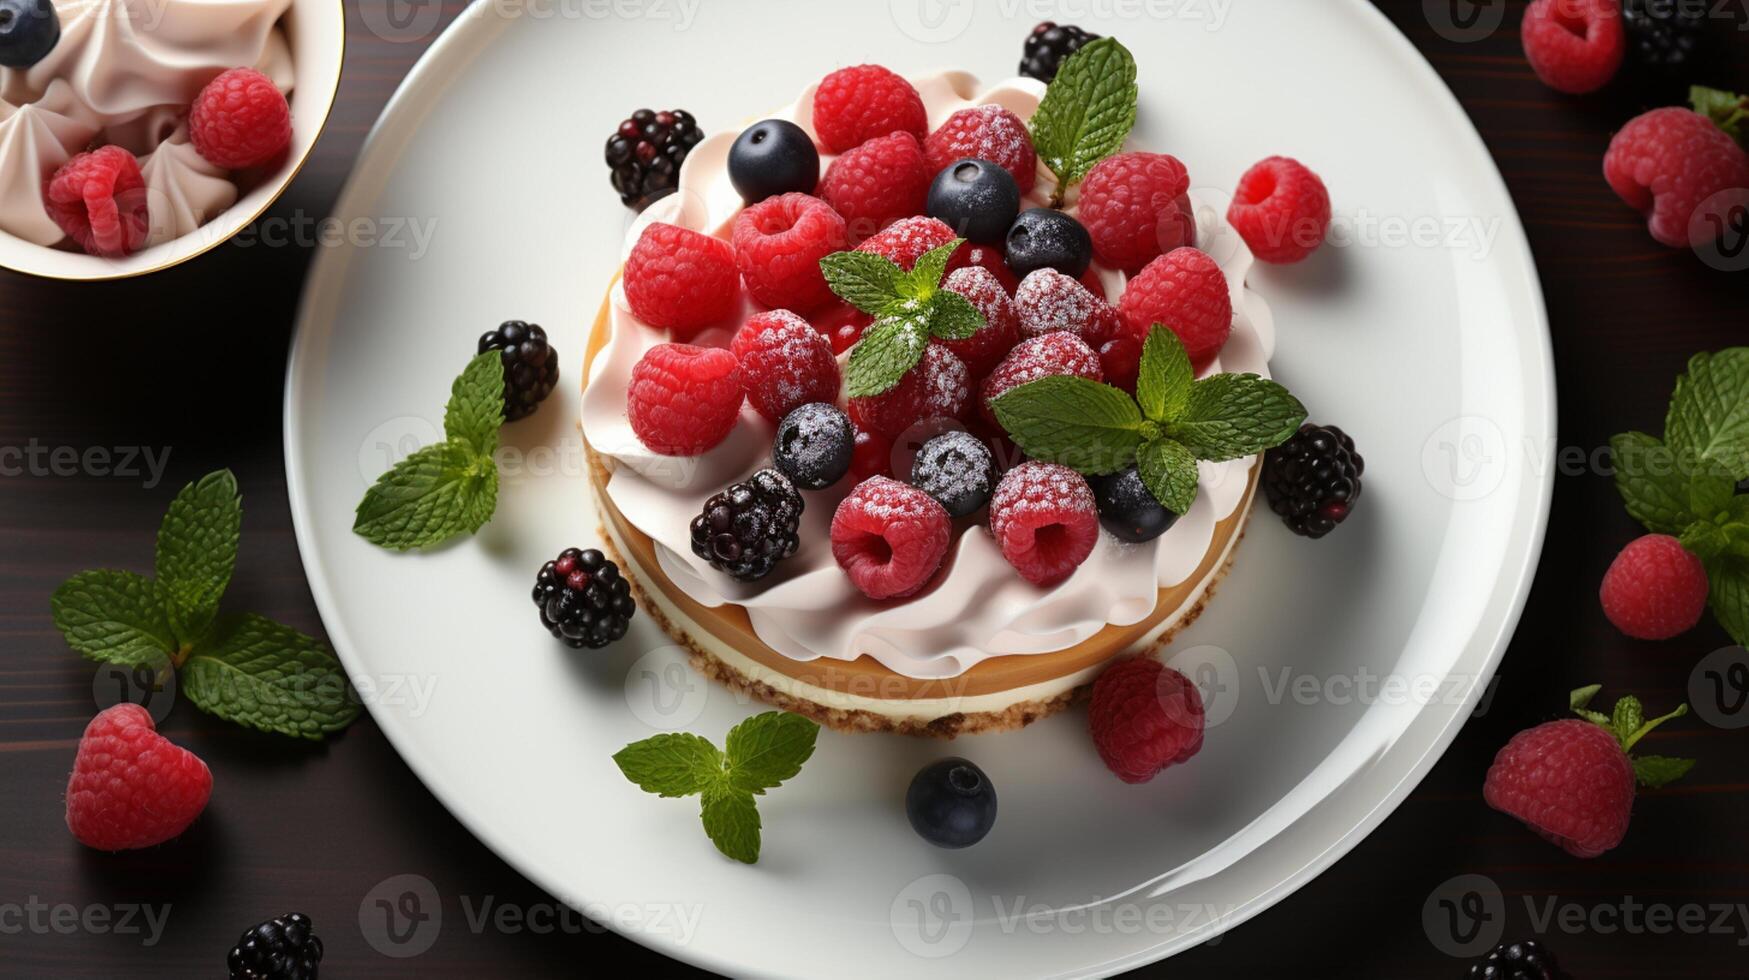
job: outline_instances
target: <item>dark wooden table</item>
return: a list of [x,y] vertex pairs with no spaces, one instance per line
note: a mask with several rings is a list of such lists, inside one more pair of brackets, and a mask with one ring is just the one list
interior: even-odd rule
[[[111,857],[81,848],[64,829],[61,799],[79,733],[94,711],[94,668],[69,651],[50,623],[48,595],[67,574],[93,566],[150,567],[152,529],[175,488],[215,467],[233,467],[245,492],[244,547],[230,601],[320,634],[290,526],[280,434],[284,354],[310,247],[224,247],[178,270],[126,283],[69,286],[0,272],[0,447],[35,448],[38,465],[0,479],[0,974],[23,977],[214,976],[240,930],[289,909],[311,913],[326,944],[328,977],[558,975],[602,957],[671,975],[682,968],[573,915],[549,929],[472,928],[466,913],[490,900],[541,921],[556,903],[481,846],[412,775],[367,716],[328,745],[308,746],[248,733],[181,706],[162,727],[209,761],[223,788],[192,832],[166,847]],[[1423,925],[1423,906],[1461,890],[1450,879],[1477,873],[1500,889],[1506,937],[1540,935],[1576,976],[1745,976],[1749,959],[1749,733],[1685,718],[1652,737],[1652,751],[1702,760],[1689,780],[1641,798],[1627,842],[1596,861],[1572,860],[1481,803],[1481,774],[1509,734],[1554,715],[1568,688],[1595,681],[1663,707],[1683,699],[1695,661],[1729,642],[1711,623],[1668,644],[1626,641],[1602,619],[1595,588],[1613,553],[1636,532],[1604,475],[1580,466],[1558,474],[1548,541],[1529,605],[1489,700],[1424,782],[1384,824],[1342,861],[1287,900],[1210,944],[1143,972],[1156,975],[1458,976],[1465,964],[1441,951],[1450,931]],[[1535,248],[1552,320],[1560,388],[1561,446],[1590,455],[1623,428],[1658,429],[1671,382],[1693,352],[1749,341],[1749,273],[1714,271],[1691,254],[1658,247],[1600,179],[1600,160],[1612,130],[1644,107],[1675,101],[1677,88],[1619,81],[1599,96],[1569,99],[1542,88],[1525,65],[1516,28],[1522,4],[1505,4],[1503,26],[1467,41],[1466,14],[1488,23],[1502,1],[1400,0],[1383,6],[1456,91],[1504,171]],[[348,4],[350,40],[339,104],[313,159],[272,214],[289,220],[326,215],[374,117],[433,33],[384,39],[386,0]],[[443,897],[446,924],[434,948],[416,960],[389,959],[369,946],[358,923],[361,903],[379,881],[404,872],[425,876]],[[1725,88],[1749,86],[1749,40],[1742,3],[1717,4],[1729,48],[1708,80]],[[168,455],[161,479],[54,462],[94,448]],[[169,912],[161,936],[121,929],[120,917],[139,905]]]

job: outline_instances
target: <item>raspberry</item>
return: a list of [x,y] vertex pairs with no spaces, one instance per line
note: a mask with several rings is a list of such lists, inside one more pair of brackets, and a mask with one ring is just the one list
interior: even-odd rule
[[976,266],[990,271],[998,280],[1008,294],[1012,297],[1020,281],[1008,267],[1003,253],[995,247],[973,243],[968,243],[950,259],[950,268]]
[[1022,195],[1032,191],[1036,180],[1037,156],[1025,123],[1011,111],[999,105],[990,104],[971,107],[955,112],[923,142],[931,173],[938,173],[956,161],[966,158],[986,159],[1012,174]]
[[268,162],[287,148],[291,139],[292,127],[288,101],[269,77],[252,68],[233,68],[218,75],[201,90],[190,106],[188,122],[191,141],[201,156],[218,167],[230,170],[242,169]]
[[820,141],[833,153],[843,153],[876,138],[903,131],[920,141],[927,133],[927,114],[919,94],[909,82],[886,68],[875,65],[861,65],[837,70],[826,76],[817,87],[812,100],[813,128]]
[[842,354],[852,348],[873,320],[872,316],[847,303],[839,302],[814,315],[811,321],[816,330],[828,339],[835,354]]
[[1004,475],[989,504],[989,526],[1003,555],[1029,582],[1043,587],[1066,579],[1091,553],[1100,535],[1096,498],[1083,476],[1061,464],[1030,460],[1014,467]]
[[[914,267],[916,260],[924,254],[949,243],[957,237],[950,226],[936,218],[925,216],[914,216],[899,220],[864,240],[856,247],[856,251],[881,255],[908,271]],[[964,264],[965,247],[963,246],[949,258],[949,269],[957,268]]]
[[1192,362],[1199,370],[1216,357],[1230,334],[1233,311],[1227,281],[1219,266],[1207,254],[1192,248],[1179,248],[1152,261],[1128,282],[1117,306],[1133,333],[1144,340],[1153,324],[1159,323],[1172,329],[1182,342]]
[[1095,297],[1076,279],[1050,268],[1030,272],[1021,282],[1015,293],[1013,304],[1020,336],[1028,340],[1051,332],[1063,331],[1085,338],[1094,330],[1095,322],[1104,303]]
[[879,600],[910,595],[924,587],[939,568],[951,541],[952,523],[944,507],[924,491],[878,475],[859,484],[839,505],[830,524],[832,555],[856,587],[871,598]]
[[1620,844],[1628,828],[1636,781],[1630,761],[1614,737],[1599,726],[1583,719],[1566,719],[1549,722],[1518,733],[1497,754],[1486,775],[1483,792],[1488,805],[1521,820],[1540,835],[1577,857],[1592,858]]
[[1685,549],[1674,536],[1649,533],[1629,543],[1612,562],[1603,579],[1599,595],[1606,618],[1621,632],[1636,639],[1663,640],[1679,635],[1696,626],[1705,610],[1710,587],[1702,560]]
[[1604,174],[1611,188],[1630,206],[1645,214],[1652,238],[1672,247],[1709,245],[1721,230],[1732,226],[1729,213],[1735,194],[1714,199],[1724,191],[1749,189],[1749,155],[1705,116],[1683,108],[1669,107],[1650,110],[1627,123],[1611,140],[1604,159]]
[[869,430],[890,440],[895,439],[916,423],[933,418],[957,418],[963,413],[970,395],[971,378],[964,362],[944,347],[930,343],[917,364],[895,386],[880,394],[849,399],[849,414],[859,429]]
[[1094,683],[1089,710],[1090,729],[1097,751],[1107,767],[1125,783],[1145,783],[1167,767],[1188,760],[1202,747],[1204,728],[1204,708],[1200,692],[1184,675],[1146,656],[1123,659],[1109,666]]
[[1526,9],[1521,26],[1523,45],[1527,59],[1537,76],[1552,89],[1570,94],[1582,94],[1599,89],[1613,77],[1622,62],[1626,47],[1619,0],[1534,0]]
[[751,316],[732,340],[730,350],[740,362],[742,383],[754,408],[771,421],[778,422],[794,408],[810,402],[836,402],[840,385],[840,369],[829,343],[809,322],[786,310],[775,310]]
[[973,378],[982,378],[1004,358],[1018,340],[1018,327],[1013,305],[1008,293],[994,274],[981,267],[966,267],[950,272],[943,283],[943,287],[965,297],[984,315],[985,325],[968,338],[931,341],[950,350],[964,362]]
[[684,456],[698,455],[724,441],[739,417],[743,396],[741,373],[734,355],[727,350],[669,343],[657,345],[648,350],[633,368],[627,392],[627,406],[630,424],[639,441],[652,451],[663,455]]
[[923,213],[932,176],[916,138],[907,132],[896,132],[867,142],[841,155],[831,163],[820,183],[820,195],[846,220],[851,241],[861,241],[895,221]]
[[892,441],[878,434],[859,428],[855,431],[850,475],[853,481],[860,482],[876,476],[893,477],[892,456]]
[[805,314],[830,303],[834,297],[819,265],[821,259],[848,246],[845,221],[823,201],[806,194],[788,193],[764,200],[743,210],[734,221],[732,235],[736,264],[753,299],[767,306]]
[[107,257],[122,257],[145,245],[149,229],[147,193],[137,160],[125,150],[113,145],[73,156],[54,173],[44,186],[44,204],[52,220],[89,254]]
[[78,841],[97,850],[116,851],[153,846],[178,836],[202,813],[211,795],[212,777],[206,763],[187,750],[175,745],[156,732],[150,713],[136,704],[122,702],[99,713],[84,730],[66,793],[66,823]]
[[1087,229],[1099,258],[1107,265],[1127,271],[1137,270],[1159,255],[1178,247],[1196,244],[1195,222],[1188,194],[1190,180],[1184,164],[1171,155],[1140,152],[1119,153],[1100,162],[1087,174],[1079,193],[1078,216]]
[[623,275],[625,296],[633,313],[647,324],[689,336],[703,327],[731,315],[738,300],[739,279],[733,248],[722,240],[671,224],[653,223],[645,229],[626,260]]
[[1099,342],[1098,353],[1102,372],[1106,382],[1131,394],[1135,394],[1143,348],[1143,341],[1125,329]]
[[980,390],[980,407],[982,416],[993,425],[1000,425],[990,406],[993,400],[1012,388],[1043,377],[1055,375],[1073,375],[1096,381],[1104,381],[1100,358],[1085,341],[1074,334],[1058,331],[1020,342],[983,381]]
[[1228,220],[1257,258],[1269,263],[1288,264],[1303,260],[1323,242],[1331,217],[1331,205],[1327,191],[1320,178],[1298,161],[1274,155],[1255,164],[1242,176],[1227,214]]

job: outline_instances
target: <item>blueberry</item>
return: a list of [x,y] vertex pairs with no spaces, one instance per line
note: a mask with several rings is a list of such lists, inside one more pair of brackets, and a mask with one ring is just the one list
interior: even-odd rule
[[837,482],[850,468],[854,447],[854,428],[847,415],[835,406],[825,403],[809,403],[792,410],[779,424],[773,445],[774,466],[801,490],[821,490]]
[[952,757],[935,762],[921,769],[911,783],[906,795],[906,813],[913,827],[922,838],[940,847],[961,848],[973,845],[986,836],[995,821],[997,810],[997,796],[989,780],[976,765],[963,758]]
[[41,61],[57,44],[61,35],[61,26],[52,0],[0,0],[0,66],[17,69],[26,69]]
[[1088,232],[1076,219],[1062,212],[1047,208],[1033,208],[1020,213],[1007,232],[1007,264],[1017,277],[1023,278],[1032,271],[1048,267],[1078,279],[1088,269],[1092,256],[1092,243]]
[[957,234],[974,242],[992,244],[1001,242],[1019,212],[1020,192],[1014,179],[1008,171],[990,161],[966,157],[944,168],[935,178],[927,196],[927,213],[952,227]]
[[913,460],[909,482],[940,502],[951,517],[964,517],[987,505],[992,494],[996,480],[993,454],[983,442],[965,431],[950,431],[929,439]]
[[1143,483],[1135,466],[1117,473],[1094,479],[1093,483],[1101,524],[1115,536],[1126,542],[1139,543],[1155,539],[1171,527],[1180,516],[1161,505]]
[[768,119],[754,124],[743,132],[731,147],[727,165],[732,185],[749,205],[786,192],[813,193],[819,180],[819,155],[813,141],[802,128],[786,120]]

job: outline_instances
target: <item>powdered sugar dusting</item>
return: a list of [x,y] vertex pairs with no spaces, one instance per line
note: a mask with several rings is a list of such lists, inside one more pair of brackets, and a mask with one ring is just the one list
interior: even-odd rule
[[993,425],[997,423],[989,402],[1014,387],[1051,375],[1073,375],[1096,381],[1104,381],[1099,355],[1083,340],[1071,332],[1055,331],[1020,342],[986,379],[981,390],[981,407],[984,415]]
[[1017,289],[1013,301],[1020,337],[1032,338],[1056,331],[1067,331],[1083,337],[1092,336],[1094,320],[1102,303],[1077,280],[1054,269],[1046,268],[1033,271],[1024,278]]

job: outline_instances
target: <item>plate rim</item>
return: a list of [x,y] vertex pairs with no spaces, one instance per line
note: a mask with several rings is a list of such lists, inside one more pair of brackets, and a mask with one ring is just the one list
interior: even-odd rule
[[[1510,598],[1495,630],[1474,633],[1469,643],[1487,642],[1490,652],[1461,703],[1454,706],[1440,729],[1392,785],[1344,832],[1323,844],[1294,870],[1241,905],[1192,930],[1163,936],[1158,942],[1084,967],[1084,975],[1110,975],[1163,959],[1222,934],[1274,906],[1344,857],[1395,811],[1447,751],[1497,671],[1524,612],[1544,546],[1551,510],[1555,470],[1546,466],[1524,479],[1521,494],[1536,501],[1528,517],[1519,507],[1510,536],[1525,532],[1522,554],[1502,560],[1503,576],[1490,598],[1498,598],[1509,580]],[[1460,101],[1429,61],[1383,12],[1364,0],[1344,0],[1370,22],[1370,30],[1437,92],[1440,109],[1463,121],[1457,135],[1487,164],[1480,176],[1503,204],[1502,223],[1513,239],[1533,329],[1521,351],[1528,356],[1522,377],[1541,380],[1541,394],[1525,388],[1523,410],[1526,433],[1554,439],[1558,434],[1557,383],[1546,299],[1524,223],[1496,160]],[[315,256],[301,288],[285,374],[282,427],[289,509],[305,577],[328,639],[349,675],[365,673],[343,624],[326,577],[316,574],[321,568],[309,500],[300,482],[308,473],[301,451],[301,420],[294,410],[300,394],[299,366],[312,344],[312,310],[324,293],[333,294],[347,281],[343,250],[327,250]],[[471,0],[416,60],[373,122],[330,211],[336,217],[354,212],[356,200],[371,191],[367,164],[392,148],[393,138],[410,138],[424,114],[416,99],[433,102],[511,19],[477,16],[495,0]],[[547,874],[498,841],[423,752],[401,719],[367,698],[365,706],[393,748],[438,802],[500,860],[553,896],[565,893]],[[610,922],[606,926],[642,946],[686,964],[724,974],[769,973],[768,969]],[[1303,813],[1264,843],[1283,840],[1306,817]],[[1256,858],[1255,848],[1235,860],[1235,866]]]

